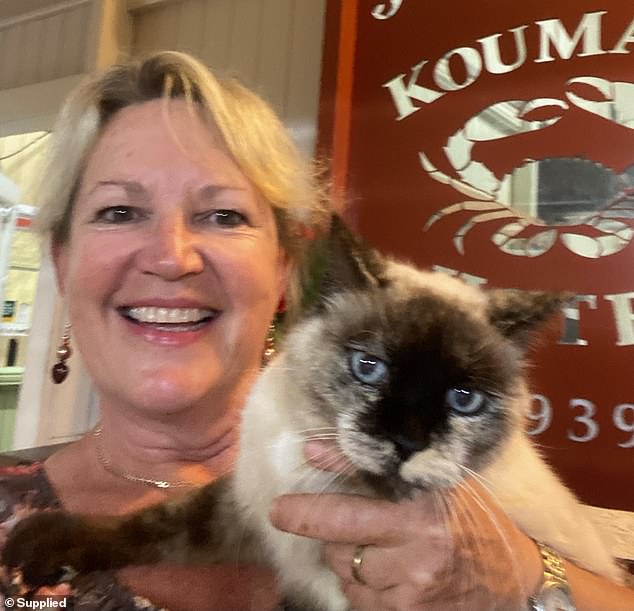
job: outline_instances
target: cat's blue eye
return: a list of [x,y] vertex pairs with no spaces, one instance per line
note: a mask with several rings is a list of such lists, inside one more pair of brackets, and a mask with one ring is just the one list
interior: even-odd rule
[[445,398],[447,405],[455,412],[461,415],[475,415],[483,406],[486,398],[482,392],[463,388],[452,388],[446,392]]
[[388,375],[388,368],[386,363],[381,359],[369,353],[359,350],[350,349],[349,359],[350,369],[355,378],[362,383],[371,386],[378,386],[382,385],[387,381]]

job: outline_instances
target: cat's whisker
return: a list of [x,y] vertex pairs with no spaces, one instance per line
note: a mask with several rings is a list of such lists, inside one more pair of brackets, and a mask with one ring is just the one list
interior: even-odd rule
[[448,553],[451,558],[455,560],[455,551],[457,547],[457,538],[460,539],[462,533],[451,527],[452,521],[451,517],[455,510],[448,501],[443,490],[435,489],[432,492],[432,498],[434,502],[434,510],[440,522],[442,522],[445,535],[444,538],[448,545]]
[[[507,557],[511,563],[513,575],[518,590],[523,600],[527,599],[529,594],[526,590],[521,576],[522,574],[520,566],[512,545],[504,529],[493,512],[488,506],[478,491],[467,481],[463,480],[460,484],[461,489],[471,497],[471,498],[482,511],[483,514],[488,518],[492,525],[499,535],[502,544],[507,553]],[[465,500],[462,501],[469,512],[473,512],[473,509],[469,507]],[[477,518],[475,522],[477,525]]]
[[[332,434],[318,434],[307,436],[300,437],[295,439],[285,440],[284,443],[289,446],[294,445],[300,445],[304,444],[309,441],[330,441],[338,439],[339,435],[334,433]],[[266,446],[271,449],[277,447],[277,441]]]
[[[319,472],[304,472],[296,481],[296,485],[299,490],[305,489],[309,489],[312,494],[320,495],[335,490],[335,484],[340,480],[345,479],[344,473],[321,471]],[[310,509],[307,509],[306,516],[304,517],[308,518]],[[315,480],[322,480],[319,486]]]
[[494,490],[495,487],[493,482],[488,478],[479,473],[472,469],[461,464],[457,464],[459,468],[470,477],[478,482],[497,503],[502,507],[502,501],[496,494]]
[[[302,445],[310,441],[335,441],[340,437],[339,433],[334,430],[333,431],[317,432],[310,434],[304,434],[300,432],[299,436],[289,439],[285,439],[284,442],[288,447],[293,446]],[[278,447],[278,443],[274,442],[267,445],[267,448],[272,450]],[[324,431],[327,428],[332,430],[332,427],[324,427]]]
[[297,434],[302,437],[319,435],[334,435],[338,433],[338,430],[336,426],[324,426],[320,427],[312,427],[298,430]]
[[[502,529],[498,527],[498,530],[507,550],[510,558],[513,565],[515,577],[519,589],[523,597],[529,596],[525,591],[521,577],[521,571],[511,545]],[[490,480],[479,473],[463,465],[458,465],[462,470],[479,483],[501,507],[502,503],[493,490],[493,484]],[[481,508],[485,509],[484,502],[478,492],[465,481],[464,485],[476,502],[480,501]],[[487,507],[487,513],[491,519],[494,516]],[[494,524],[498,523],[496,519]]]
[[337,430],[337,426],[329,425],[327,426],[315,427],[311,427],[303,429],[299,429],[297,432],[300,434],[316,432],[327,431],[333,431],[333,432]]
[[[507,550],[514,569],[515,579],[522,594],[525,595],[523,584],[521,578],[521,572],[511,544],[508,540],[503,530],[498,525],[498,521],[487,507],[479,494],[469,483],[465,481],[463,486],[467,491],[486,513],[493,522],[496,527]],[[464,465],[459,465],[460,469],[477,481],[500,506],[502,505],[501,501],[493,490],[493,483],[486,477]]]
[[321,468],[317,469],[307,461],[303,465],[311,467],[311,471],[306,474],[318,477],[320,473],[330,473],[343,479],[347,479],[357,471],[354,466],[347,464],[335,471],[330,471],[329,469],[338,465],[340,465],[340,456],[332,455],[326,451],[316,457],[320,459]]
[[309,440],[327,440],[336,439],[340,436],[338,432],[326,432],[322,433],[314,433],[301,436],[304,441]]
[[[475,542],[476,549],[476,554],[481,554],[478,538],[469,536],[468,532],[477,532],[477,527],[473,523],[473,517],[469,514],[465,514],[464,510],[456,494],[447,493],[441,496],[446,507],[448,527],[451,534],[452,549],[449,550],[453,563],[452,569],[457,572],[461,581],[455,585],[459,592],[468,592],[471,588],[475,579],[475,571],[467,572],[462,567],[456,566],[460,553],[456,553],[456,550],[469,550]],[[463,597],[460,597],[460,604],[462,608]]]
[[[329,489],[334,487],[335,483],[339,480],[343,481],[355,473],[355,468],[351,465],[345,465],[343,468],[336,471],[328,471],[329,467],[334,467],[340,461],[340,457],[328,449],[313,457],[320,462],[324,469],[317,469],[307,461],[303,461],[290,471],[290,475],[299,475],[296,479],[294,488],[298,490],[308,490],[320,494]],[[324,480],[319,487],[319,489],[315,490],[315,481]]]

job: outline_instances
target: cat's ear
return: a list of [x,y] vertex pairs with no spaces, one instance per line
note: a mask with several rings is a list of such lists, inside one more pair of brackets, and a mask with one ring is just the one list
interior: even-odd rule
[[314,248],[311,274],[313,287],[313,294],[309,300],[313,303],[324,303],[334,294],[348,290],[363,290],[379,286],[384,283],[383,273],[385,266],[385,260],[378,252],[365,243],[349,229],[339,216],[333,215],[328,234],[317,241]]
[[568,293],[560,293],[536,291],[528,291],[512,289],[495,289],[487,291],[488,303],[488,316],[491,323],[505,336],[510,338],[522,347],[526,346],[541,324],[551,318],[567,302],[571,299],[572,295]]
[[339,216],[333,214],[327,245],[327,253],[324,280],[324,290],[363,289],[379,286],[383,281],[384,259],[377,251],[364,242],[350,230]]

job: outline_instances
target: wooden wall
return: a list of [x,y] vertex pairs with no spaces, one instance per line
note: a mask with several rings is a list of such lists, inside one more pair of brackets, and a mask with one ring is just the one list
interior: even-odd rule
[[[265,97],[291,129],[306,150],[312,150],[317,119],[325,0],[1,0],[0,5],[0,135],[44,128],[41,123],[26,130],[21,122],[10,127],[4,124],[16,121],[15,115],[36,112],[24,106],[18,94],[22,91],[28,92],[28,98],[43,104],[50,98],[49,124],[63,97],[56,92],[50,95],[44,85],[59,82],[63,79],[91,72],[108,64],[115,55],[114,47],[124,55],[139,55],[159,49],[177,49],[193,53],[215,70],[234,75]],[[12,93],[13,109],[2,103],[8,91]],[[110,54],[103,51],[104,37],[111,48]]]
[[177,49],[195,54],[213,69],[236,76],[267,99],[294,133],[300,143],[309,150],[313,146],[319,99],[319,84],[325,4],[324,0],[185,0],[178,2],[158,3],[147,8],[132,10],[132,53],[138,55],[160,49]]
[[4,7],[0,3],[0,90],[4,90],[52,80],[83,72],[86,54],[88,26],[90,22],[91,4],[90,0],[75,0],[73,1],[50,3],[42,2],[39,9],[19,13],[2,18]]

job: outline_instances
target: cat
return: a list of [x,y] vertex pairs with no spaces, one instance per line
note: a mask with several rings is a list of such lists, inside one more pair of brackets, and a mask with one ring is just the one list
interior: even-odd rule
[[[122,519],[89,518],[46,512],[28,519],[15,529],[3,552],[3,565],[21,566],[25,581],[33,586],[56,580],[64,566],[82,572],[161,560],[252,561],[273,565],[285,598],[296,608],[343,611],[349,608],[335,576],[321,563],[319,542],[278,531],[269,524],[268,513],[273,498],[288,492],[345,491],[398,501],[430,490],[447,491],[475,472],[510,517],[528,535],[551,546],[580,565],[618,581],[620,575],[599,534],[584,516],[579,503],[545,463],[523,428],[531,400],[523,373],[523,356],[535,329],[561,307],[564,296],[534,291],[479,290],[445,274],[425,271],[386,257],[363,244],[335,216],[330,233],[317,249],[321,279],[314,302],[288,333],[279,352],[258,378],[243,413],[239,459],[234,474],[179,500],[149,508]],[[357,470],[344,477],[310,467],[303,458],[303,443],[309,436],[336,439],[337,446]]]

